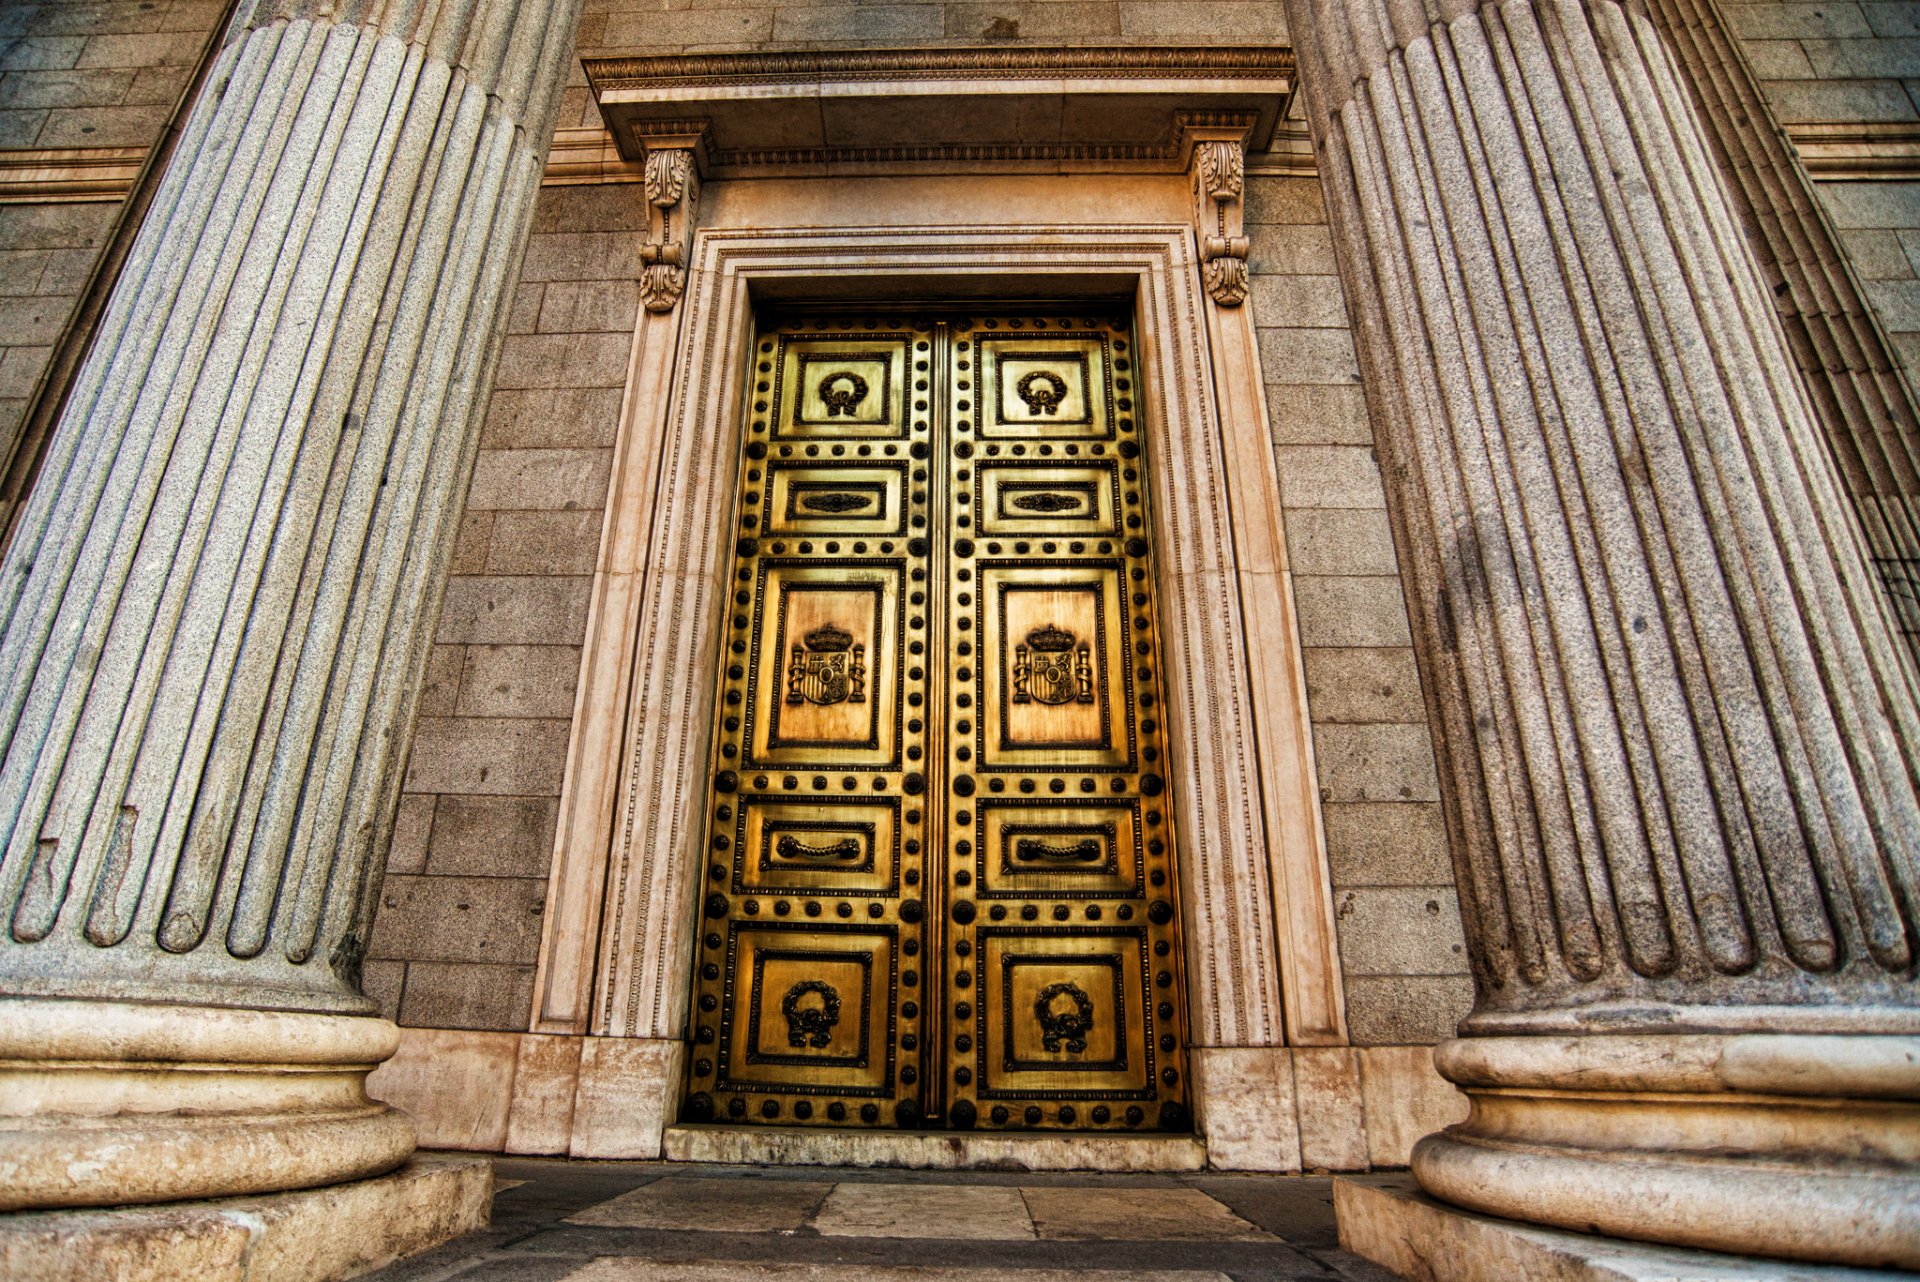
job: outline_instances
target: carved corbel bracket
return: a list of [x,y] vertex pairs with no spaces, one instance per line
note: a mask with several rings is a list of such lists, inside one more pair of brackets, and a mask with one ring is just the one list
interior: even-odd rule
[[671,312],[683,294],[694,226],[697,220],[700,179],[700,155],[706,133],[705,122],[674,121],[668,128],[637,126],[635,131],[644,155],[643,190],[650,210],[647,238],[640,248],[642,301],[648,312]]
[[1203,278],[1209,296],[1220,306],[1237,306],[1247,298],[1249,242],[1243,231],[1245,179],[1244,130],[1195,130],[1191,167],[1194,195],[1194,212]]

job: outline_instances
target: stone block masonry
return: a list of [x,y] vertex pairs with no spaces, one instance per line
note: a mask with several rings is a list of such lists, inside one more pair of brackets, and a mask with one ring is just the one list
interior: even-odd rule
[[1473,999],[1434,766],[1391,530],[1331,239],[1316,179],[1255,177],[1247,187],[1251,290],[1282,490],[1332,879],[1350,1038],[1357,1045],[1430,1043],[1448,1036]]
[[554,829],[585,628],[589,583],[600,539],[609,465],[639,297],[634,279],[645,215],[637,185],[548,188],[539,202],[477,459],[427,681],[367,974],[370,993],[404,1026],[515,1032],[526,1029]]

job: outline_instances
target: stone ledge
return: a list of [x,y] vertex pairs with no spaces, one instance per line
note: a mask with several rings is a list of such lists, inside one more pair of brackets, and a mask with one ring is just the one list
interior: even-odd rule
[[110,1277],[118,1282],[333,1282],[359,1276],[487,1225],[492,1191],[492,1164],[484,1158],[417,1155],[390,1175],[323,1188],[270,1195],[106,1210],[39,1212],[0,1216],[0,1282],[89,1282]]
[[1414,1282],[1509,1282],[1520,1277],[1536,1282],[1894,1282],[1911,1274],[1808,1264],[1665,1247],[1531,1226],[1463,1211],[1428,1198],[1410,1175],[1334,1180],[1334,1198],[1341,1246]]
[[1027,1171],[1096,1170],[1114,1172],[1198,1171],[1206,1168],[1206,1146],[1190,1136],[1010,1135],[968,1132],[913,1133],[810,1128],[779,1129],[718,1126],[673,1126],[666,1129],[663,1156],[670,1161],[723,1163]]

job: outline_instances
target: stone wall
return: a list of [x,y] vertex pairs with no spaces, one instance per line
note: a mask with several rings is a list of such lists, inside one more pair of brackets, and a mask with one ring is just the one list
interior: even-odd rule
[[458,1029],[515,1030],[526,1028],[559,795],[610,463],[638,302],[634,272],[645,215],[638,185],[548,188],[540,201],[475,470],[429,674],[366,975],[370,992],[405,1025]]
[[[1854,124],[1911,127],[1913,137],[1920,137],[1920,7],[1905,0],[1791,0],[1720,0],[1729,26],[1737,35],[1778,123],[1784,126]],[[1920,377],[1920,280],[1916,280],[1916,263],[1920,263],[1920,183],[1820,181],[1815,185],[1870,302],[1910,380]]]
[[19,424],[44,369],[110,231],[117,205],[100,202],[37,205],[31,204],[0,205],[0,441],[10,440]]
[[[744,0],[675,0],[664,12],[658,0],[587,0],[577,50],[581,58],[680,53],[882,45],[1069,44],[1286,43],[1285,19],[1276,0],[1003,0],[997,4],[972,0],[935,0],[919,3],[870,3],[865,0],[816,0],[812,3]],[[597,127],[601,121],[578,68],[561,110],[562,126]]]
[[[226,4],[223,0],[115,0],[106,3],[0,4],[0,156],[10,150],[149,148],[159,138]],[[49,203],[0,203],[0,443],[9,442],[112,228],[118,199]]]
[[1361,1045],[1433,1042],[1450,1034],[1472,995],[1425,710],[1359,370],[1318,185],[1312,178],[1251,178],[1246,205],[1254,308],[1283,498],[1331,870],[1351,1039]]

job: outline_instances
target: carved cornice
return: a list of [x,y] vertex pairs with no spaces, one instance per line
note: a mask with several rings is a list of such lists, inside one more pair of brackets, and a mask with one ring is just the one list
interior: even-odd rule
[[589,82],[615,143],[628,161],[638,160],[648,131],[683,129],[689,116],[710,124],[703,174],[710,178],[742,177],[774,170],[809,169],[816,175],[950,168],[974,173],[1043,170],[1182,172],[1190,159],[1195,129],[1231,127],[1245,133],[1250,149],[1264,148],[1284,122],[1292,91],[1292,53],[1280,47],[1170,47],[876,50],[704,55],[586,60]]
[[853,50],[776,53],[702,54],[583,60],[595,96],[614,90],[669,86],[915,79],[950,77],[969,80],[1052,78],[1178,78],[1219,80],[1251,75],[1260,79],[1292,79],[1295,64],[1292,49],[1284,47],[1128,46]]

